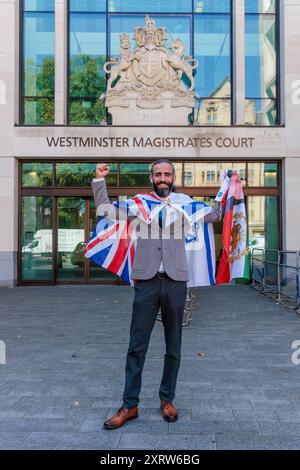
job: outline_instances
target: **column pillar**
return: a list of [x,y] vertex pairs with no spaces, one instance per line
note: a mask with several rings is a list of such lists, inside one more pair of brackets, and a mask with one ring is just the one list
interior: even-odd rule
[[245,40],[245,15],[244,0],[236,0],[233,4],[233,125],[245,125],[245,46],[244,48]]
[[55,0],[55,125],[67,125],[67,53],[68,55],[67,46],[67,1],[63,0]]
[[18,55],[19,45],[19,0],[7,0],[5,2],[0,0],[0,202],[0,287],[12,287],[16,284],[17,274],[17,242],[18,238],[17,195],[17,162],[14,158],[14,126],[18,121],[19,95],[18,90],[19,80],[18,82],[19,68]]

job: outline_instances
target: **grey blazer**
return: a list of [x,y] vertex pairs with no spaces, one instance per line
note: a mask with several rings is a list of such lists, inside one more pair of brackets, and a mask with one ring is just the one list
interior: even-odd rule
[[[157,218],[153,219],[150,225],[139,220],[139,234],[132,272],[132,278],[136,280],[145,280],[150,279],[156,275],[162,260],[165,271],[170,278],[177,281],[188,281],[188,271],[185,247],[185,238],[190,228],[190,226],[186,219],[179,217],[177,221],[173,222],[167,229],[161,229],[158,222]],[[93,193],[98,216],[112,217],[113,218],[127,216],[121,209],[116,214],[116,209],[110,201],[107,192],[105,180],[92,182]],[[223,210],[221,204],[216,204],[211,213],[205,216],[204,222],[216,222],[222,220]]]

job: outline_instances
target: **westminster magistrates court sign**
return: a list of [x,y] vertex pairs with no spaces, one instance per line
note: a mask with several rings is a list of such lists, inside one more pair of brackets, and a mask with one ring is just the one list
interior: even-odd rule
[[190,126],[170,127],[146,127],[132,126],[124,128],[117,126],[108,126],[110,127],[97,129],[90,127],[44,127],[39,129],[27,127],[15,127],[11,150],[11,154],[18,158],[89,158],[155,158],[159,157],[192,159],[197,158],[228,158],[232,159],[249,158],[280,158],[279,156],[285,154],[285,141],[284,128],[253,128],[237,127],[215,128],[203,128]]
[[182,137],[127,137],[123,136],[111,137],[87,137],[73,136],[71,137],[46,137],[48,147],[53,148],[62,148],[66,147],[81,148],[140,148],[144,149],[149,148],[191,148],[195,149],[202,148],[253,148],[255,143],[255,137],[239,137],[235,138],[227,137],[219,137],[215,138],[207,137],[190,137],[186,138]]

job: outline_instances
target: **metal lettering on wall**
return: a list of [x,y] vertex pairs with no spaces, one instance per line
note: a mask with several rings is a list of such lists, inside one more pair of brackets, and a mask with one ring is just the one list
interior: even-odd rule
[[255,141],[255,137],[218,137],[214,138],[208,137],[193,137],[189,138],[179,137],[126,137],[122,136],[116,137],[73,137],[46,137],[48,147],[53,148],[69,147],[78,148],[164,148],[192,148],[196,149],[205,148],[254,148]]

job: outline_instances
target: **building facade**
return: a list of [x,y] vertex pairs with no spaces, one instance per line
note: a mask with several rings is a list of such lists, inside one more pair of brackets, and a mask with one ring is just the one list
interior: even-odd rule
[[[111,199],[149,190],[149,163],[163,156],[175,163],[178,189],[211,205],[220,184],[222,172],[225,168],[236,168],[242,176],[246,198],[250,245],[260,248],[297,250],[300,246],[300,30],[300,0],[86,0],[0,0],[0,285],[117,282],[113,277],[84,259],[83,250],[95,223],[95,212],[90,185],[97,162],[111,163],[111,171],[107,182]],[[177,37],[183,41],[187,55],[196,59],[199,65],[195,75],[195,97],[193,109],[185,125],[164,125],[155,110],[144,112],[138,126],[115,125],[105,106],[107,78],[102,65],[111,58],[119,55],[119,34],[126,33],[132,38],[134,28],[143,26],[146,14],[155,19],[157,25],[166,27],[170,46]],[[221,225],[216,227],[217,256],[221,248]]]

